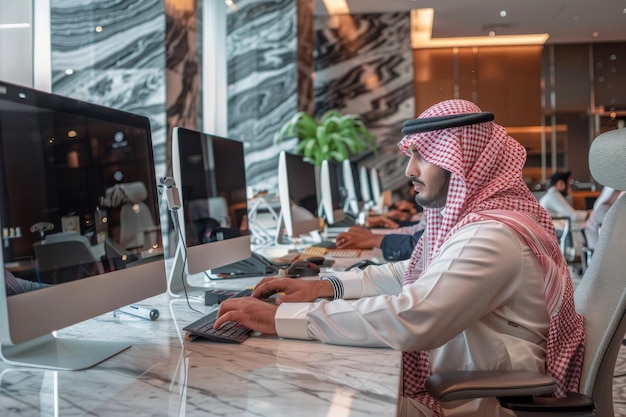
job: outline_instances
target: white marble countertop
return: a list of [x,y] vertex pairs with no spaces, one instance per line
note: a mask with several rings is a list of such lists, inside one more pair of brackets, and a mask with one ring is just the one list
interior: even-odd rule
[[[202,315],[190,309],[183,298],[171,298],[164,294],[139,303],[160,309],[160,319],[151,321],[122,313],[109,313],[62,331],[61,335],[83,338],[128,341],[132,347],[86,371],[50,371],[0,365],[0,416],[117,416],[273,416],[351,416],[395,416],[398,396],[401,353],[388,349],[370,349],[325,345],[318,342],[289,340],[254,335],[240,345],[203,342],[183,342],[182,328]],[[190,301],[195,308],[207,313],[211,309],[197,299]],[[244,281],[228,283],[232,288],[248,284]],[[217,282],[214,286],[223,286],[227,283]]]

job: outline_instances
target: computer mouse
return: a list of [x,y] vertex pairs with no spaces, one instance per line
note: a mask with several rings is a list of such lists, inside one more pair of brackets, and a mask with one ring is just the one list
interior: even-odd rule
[[319,266],[311,262],[304,260],[299,260],[294,262],[288,267],[287,271],[287,275],[293,278],[313,276],[319,275],[320,271]]
[[314,264],[319,266],[324,265],[325,261],[326,261],[325,257],[321,256],[311,256],[304,259],[304,260],[308,262],[314,263]]

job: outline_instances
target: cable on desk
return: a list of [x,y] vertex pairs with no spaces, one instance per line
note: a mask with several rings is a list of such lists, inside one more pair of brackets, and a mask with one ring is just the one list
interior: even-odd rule
[[183,254],[183,265],[181,269],[181,277],[180,277],[187,304],[190,309],[201,314],[206,314],[192,307],[190,303],[186,284],[185,273],[187,262],[187,249],[180,225],[179,218],[176,212],[181,206],[179,194],[173,178],[171,177],[162,177],[158,186],[162,198],[163,190],[164,188],[167,199],[168,208],[171,214],[174,230],[178,231],[179,244],[181,245]]

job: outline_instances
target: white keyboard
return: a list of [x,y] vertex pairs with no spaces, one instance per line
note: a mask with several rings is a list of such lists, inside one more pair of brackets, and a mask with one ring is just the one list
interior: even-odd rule
[[358,258],[361,254],[361,250],[357,249],[331,249],[323,247],[317,246],[309,246],[303,250],[303,253],[307,255],[312,255],[321,256],[330,255],[334,258]]

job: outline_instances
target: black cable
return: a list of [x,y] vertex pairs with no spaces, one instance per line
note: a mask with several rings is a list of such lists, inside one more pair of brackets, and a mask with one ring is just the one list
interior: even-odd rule
[[163,190],[168,188],[171,192],[167,194],[168,210],[170,212],[173,224],[174,230],[177,230],[179,241],[178,243],[182,249],[183,259],[183,264],[181,270],[181,275],[180,277],[186,302],[189,308],[194,311],[204,315],[205,313],[192,307],[189,298],[185,276],[185,272],[187,264],[187,249],[180,225],[178,216],[176,212],[180,207],[180,203],[179,198],[176,192],[176,186],[172,177],[162,177],[158,185],[159,193],[159,198],[162,200]]

